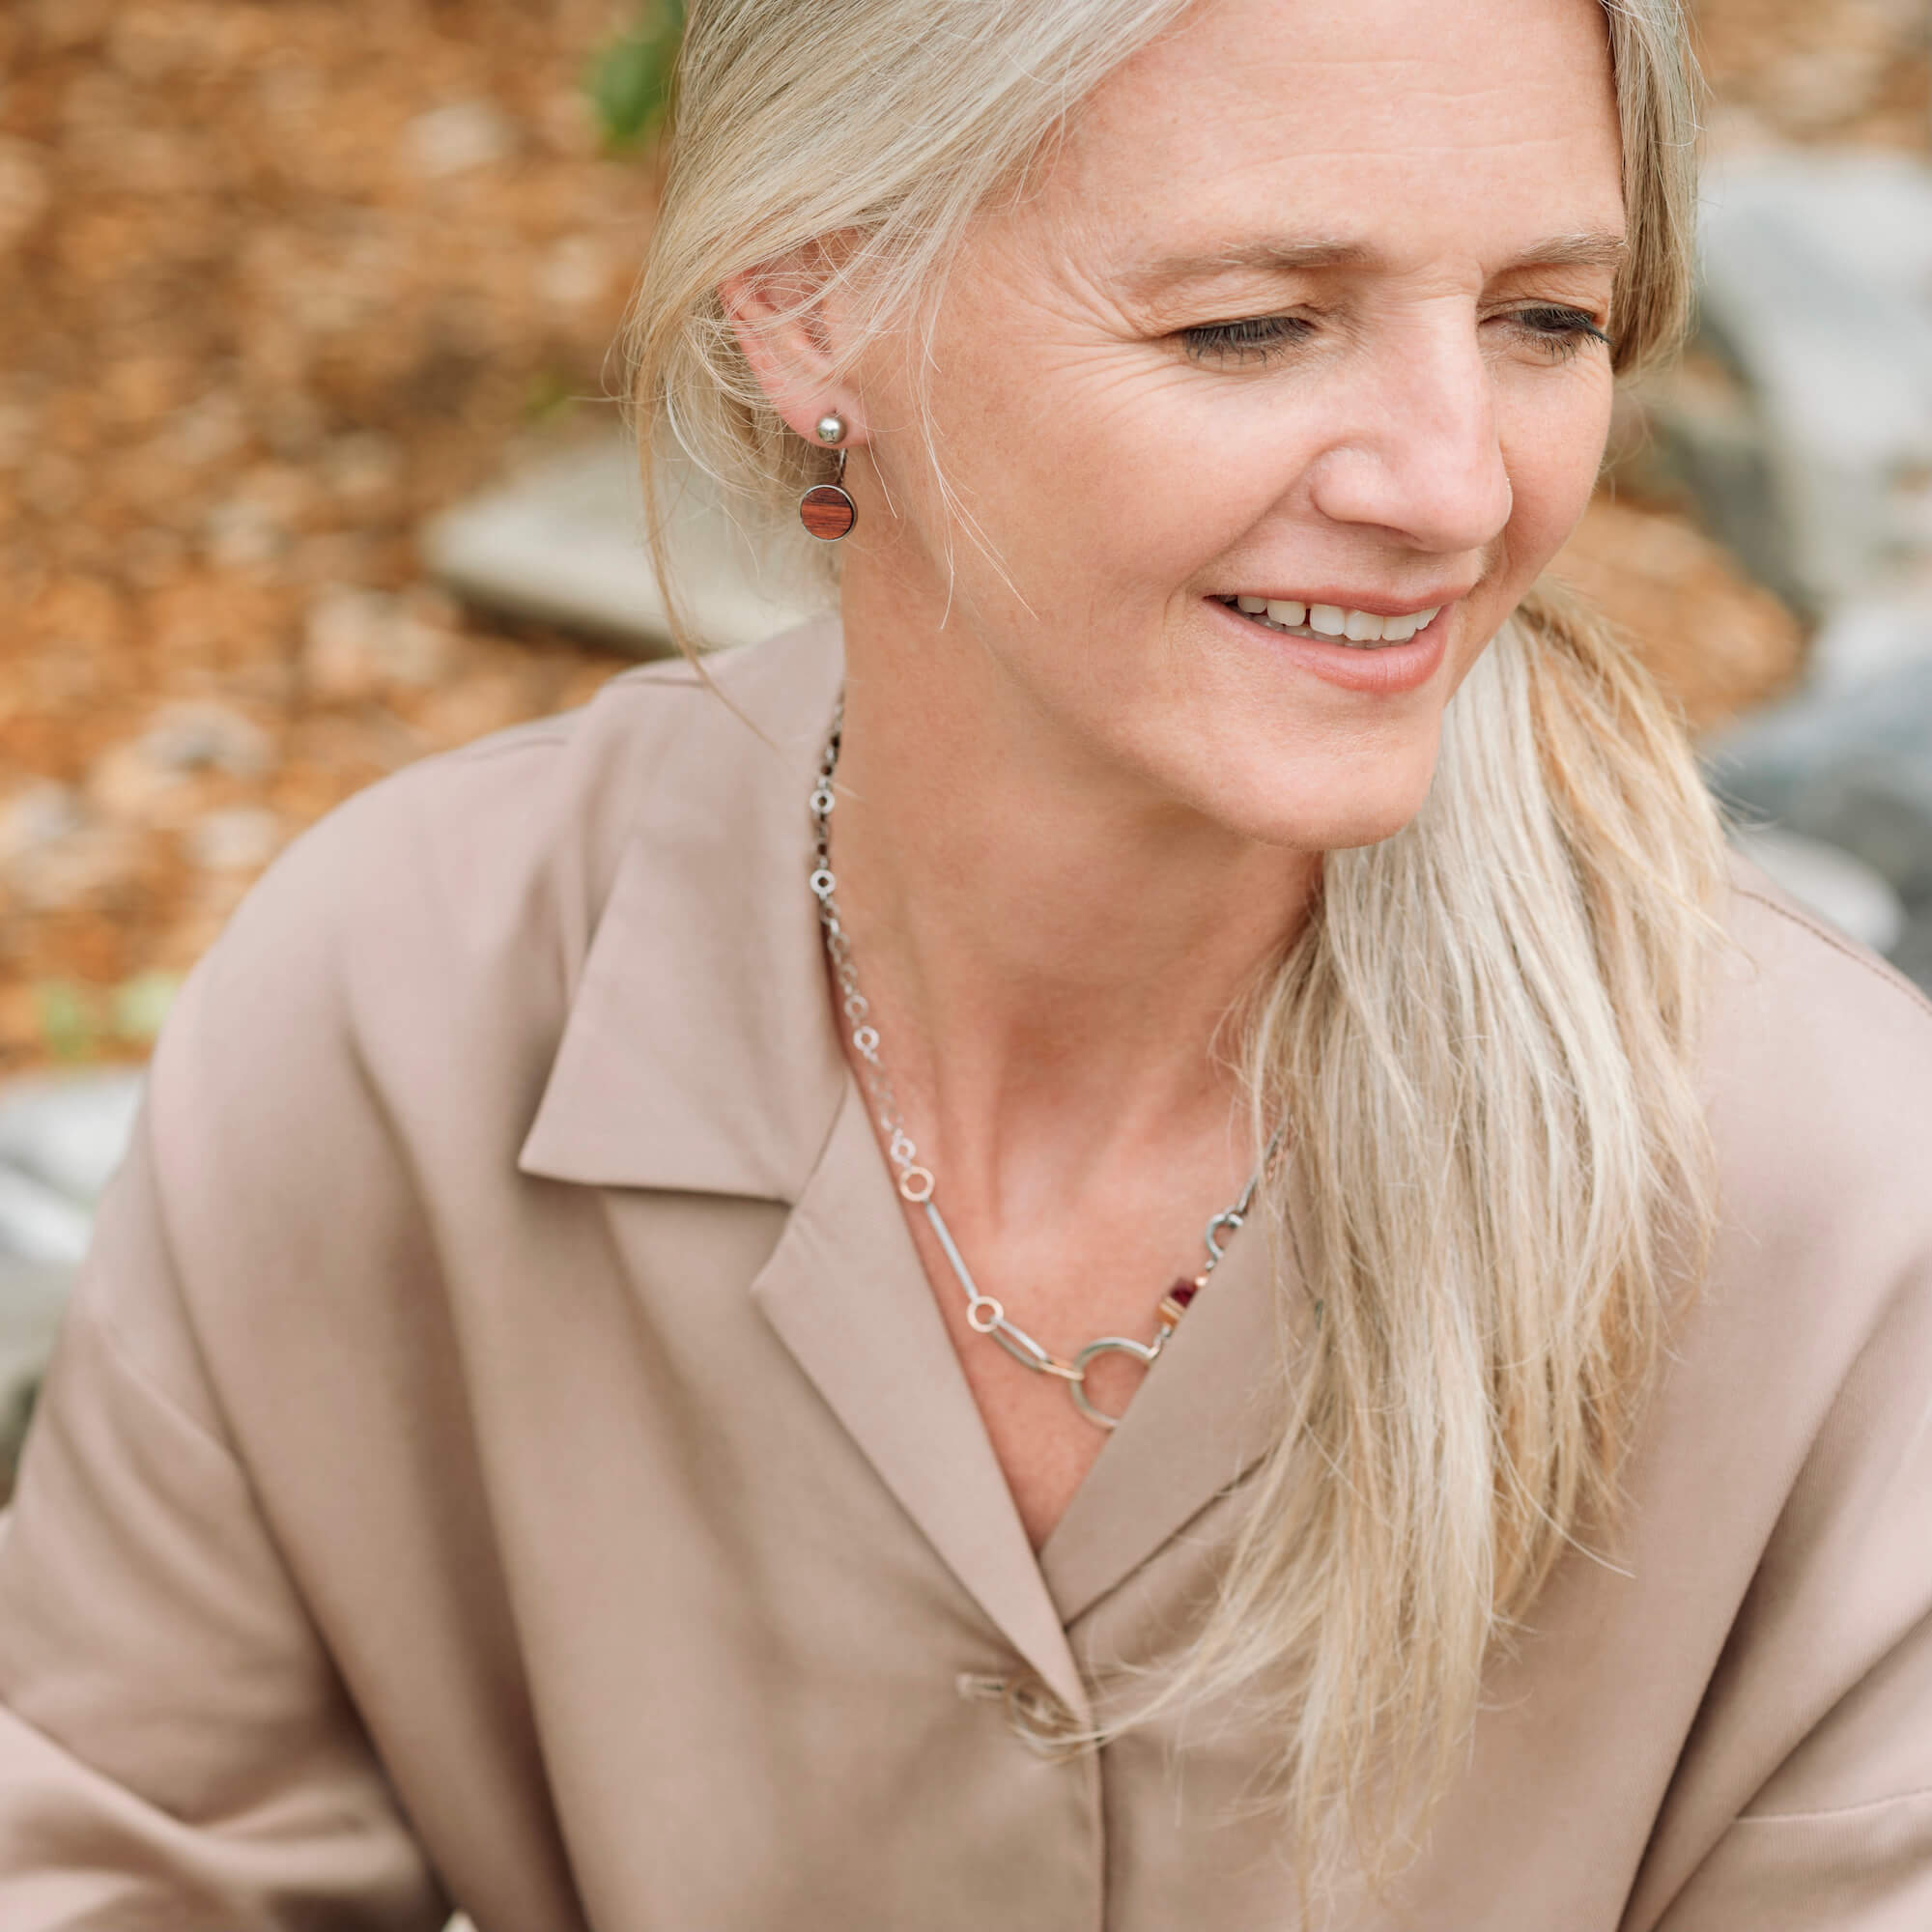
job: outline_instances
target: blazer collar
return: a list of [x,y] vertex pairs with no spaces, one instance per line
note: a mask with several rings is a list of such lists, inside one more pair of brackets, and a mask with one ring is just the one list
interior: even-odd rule
[[574,988],[561,1040],[518,1164],[524,1173],[582,1183],[713,1193],[795,1202],[805,1187],[839,1103],[846,1071],[828,1008],[816,906],[807,888],[812,844],[807,801],[842,679],[842,644],[834,619],[709,661],[704,677],[680,663],[616,680],[581,722],[590,761],[648,773]]
[[[843,674],[838,625],[829,621],[710,662],[708,680],[675,667],[625,679],[603,698],[627,771],[648,760],[651,792],[628,837],[576,983],[562,1037],[518,1165],[524,1173],[580,1184],[728,1194],[784,1202],[794,1212],[752,1293],[766,1320],[923,1534],[992,1621],[1077,1713],[1088,1707],[1064,1629],[1237,1480],[1264,1447],[1278,1349],[1273,1268],[1260,1226],[1236,1242],[1036,1561],[932,1297],[833,1027],[815,903],[807,889],[812,842],[807,801]],[[683,685],[679,699],[645,685]]]

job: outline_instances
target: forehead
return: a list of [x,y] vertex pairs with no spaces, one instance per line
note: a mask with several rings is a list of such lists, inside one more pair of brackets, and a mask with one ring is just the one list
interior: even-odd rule
[[1424,262],[1435,253],[1503,255],[1531,238],[1613,232],[1622,228],[1620,143],[1605,24],[1600,0],[1202,0],[1168,33],[1116,71],[1079,112],[1052,167],[1046,194],[1111,254],[1129,249],[1139,260],[1173,261],[1279,236],[1316,236],[1379,261]]

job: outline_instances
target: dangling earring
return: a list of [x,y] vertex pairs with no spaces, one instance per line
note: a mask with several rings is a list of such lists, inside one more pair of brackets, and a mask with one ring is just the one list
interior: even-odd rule
[[841,446],[849,427],[837,412],[828,412],[815,423],[815,435],[823,445],[838,448],[837,481],[812,487],[804,493],[799,503],[800,519],[809,535],[823,542],[836,542],[845,537],[856,525],[856,502],[841,485],[848,452]]

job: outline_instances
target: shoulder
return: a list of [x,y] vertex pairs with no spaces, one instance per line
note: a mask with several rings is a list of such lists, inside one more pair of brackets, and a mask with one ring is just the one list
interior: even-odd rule
[[1752,867],[1738,861],[1733,867],[1725,924],[1728,944],[1719,952],[1704,1065],[1728,1218],[1765,1239],[1775,1234],[1853,1236],[1848,1221],[1863,1220],[1862,1239],[1874,1252],[1932,1249],[1932,1001],[1883,961],[1808,915]]
[[733,850],[768,838],[772,799],[781,795],[798,816],[802,794],[764,776],[776,743],[824,728],[841,672],[837,625],[815,625],[707,662],[704,673],[677,661],[620,674],[584,710],[519,727],[407,769],[353,799],[299,838],[267,873],[191,977],[158,1046],[150,1092],[156,1152],[174,1199],[220,1203],[254,1179],[267,1199],[314,1192],[300,1177],[336,1170],[351,1140],[365,1144],[373,1186],[384,1172],[374,1145],[387,1142],[398,1178],[426,1147],[454,1151],[469,1135],[472,1159],[507,1171],[537,1106],[587,959],[622,876],[633,903],[690,909],[734,887]]
[[1808,1021],[1806,1031],[1821,1037],[1833,1032],[1833,1020],[1858,1035],[1873,1030],[1892,1042],[1911,1041],[1922,1051],[1932,1051],[1932,999],[1879,956],[1825,923],[1796,902],[1749,861],[1732,858],[1724,924],[1741,967],[1720,983],[1719,997],[1757,1006],[1767,1016],[1777,1009]]
[[1932,1435],[1924,1425],[1932,1360],[1932,1004],[1881,960],[1810,917],[1751,867],[1734,866],[1706,1037],[1704,1074],[1718,1165],[1719,1223],[1708,1278],[1674,1333],[1641,1481],[1650,1571],[1667,1594],[1674,1655],[1707,1661],[1702,1699],[1682,1747],[1630,1924],[1755,1924],[1767,1896],[1791,1902],[1778,1923],[1836,1923],[1848,1896],[1878,1896],[1864,1882],[1877,1833],[1921,1863],[1927,1847],[1923,1794],[1932,1772],[1932,1548],[1922,1531],[1932,1500]]
[[582,710],[533,722],[411,766],[353,798],[299,838],[258,885],[210,956],[202,974],[227,982],[270,979],[288,994],[327,974],[338,994],[382,998],[446,964],[472,973],[500,955],[569,977],[588,946],[621,862],[654,838],[682,838],[699,827],[725,843],[735,835],[733,804],[754,789],[777,732],[794,719],[821,724],[836,692],[839,659],[836,625],[820,623],[707,661],[702,670],[676,659],[618,674]]
[[230,937],[250,939],[282,919],[354,921],[379,903],[397,913],[400,899],[441,913],[461,927],[504,912],[528,913],[527,895],[541,878],[554,895],[580,895],[574,912],[591,920],[627,845],[667,816],[693,817],[753,782],[774,732],[794,716],[818,720],[830,708],[839,665],[836,625],[816,624],[707,661],[702,669],[678,659],[646,665],[612,678],[587,706],[487,737],[462,750],[421,761],[360,793],[308,831],[263,881]]
[[1730,1423],[1766,1454],[1800,1458],[1833,1434],[1829,1416],[1853,1417],[1848,1442],[1879,1431],[1881,1414],[1907,1428],[1921,1409],[1932,1355],[1932,1004],[1881,960],[1811,918],[1753,870],[1734,870],[1726,946],[1719,956],[1706,1041],[1705,1081],[1717,1165],[1718,1226],[1699,1313],[1683,1339],[1709,1357]]

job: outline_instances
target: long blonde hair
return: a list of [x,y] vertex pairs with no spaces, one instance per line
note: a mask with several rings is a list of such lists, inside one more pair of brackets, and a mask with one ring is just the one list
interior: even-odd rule
[[[1317,911],[1285,953],[1248,1021],[1245,1075],[1258,1121],[1292,1120],[1293,1147],[1268,1186],[1268,1211],[1293,1237],[1302,1306],[1283,1305],[1282,1421],[1208,1622],[1149,1710],[1234,1695],[1273,1740],[1277,1794],[1305,1874],[1348,1858],[1383,1870],[1450,1779],[1476,1710],[1486,1660],[1518,1628],[1564,1550],[1612,1531],[1621,1463],[1651,1379],[1673,1282],[1695,1277],[1712,1219],[1709,1148],[1692,1076],[1693,1035],[1722,860],[1719,828],[1669,706],[1601,621],[1546,582],[1512,616],[1452,703],[1431,797],[1409,826],[1378,845],[1328,855]],[[720,281],[836,232],[858,240],[836,268],[882,330],[928,317],[965,222],[1026,173],[1087,92],[1181,14],[1190,0],[697,0],[684,51],[665,206],[629,329],[649,504],[663,504],[659,457],[671,442],[739,500],[781,520],[827,459],[784,428],[760,390],[722,313]],[[1673,349],[1687,309],[1693,204],[1694,76],[1677,0],[1603,0],[1619,101],[1629,248],[1613,302],[1620,372]],[[650,535],[668,573],[659,508]]]

